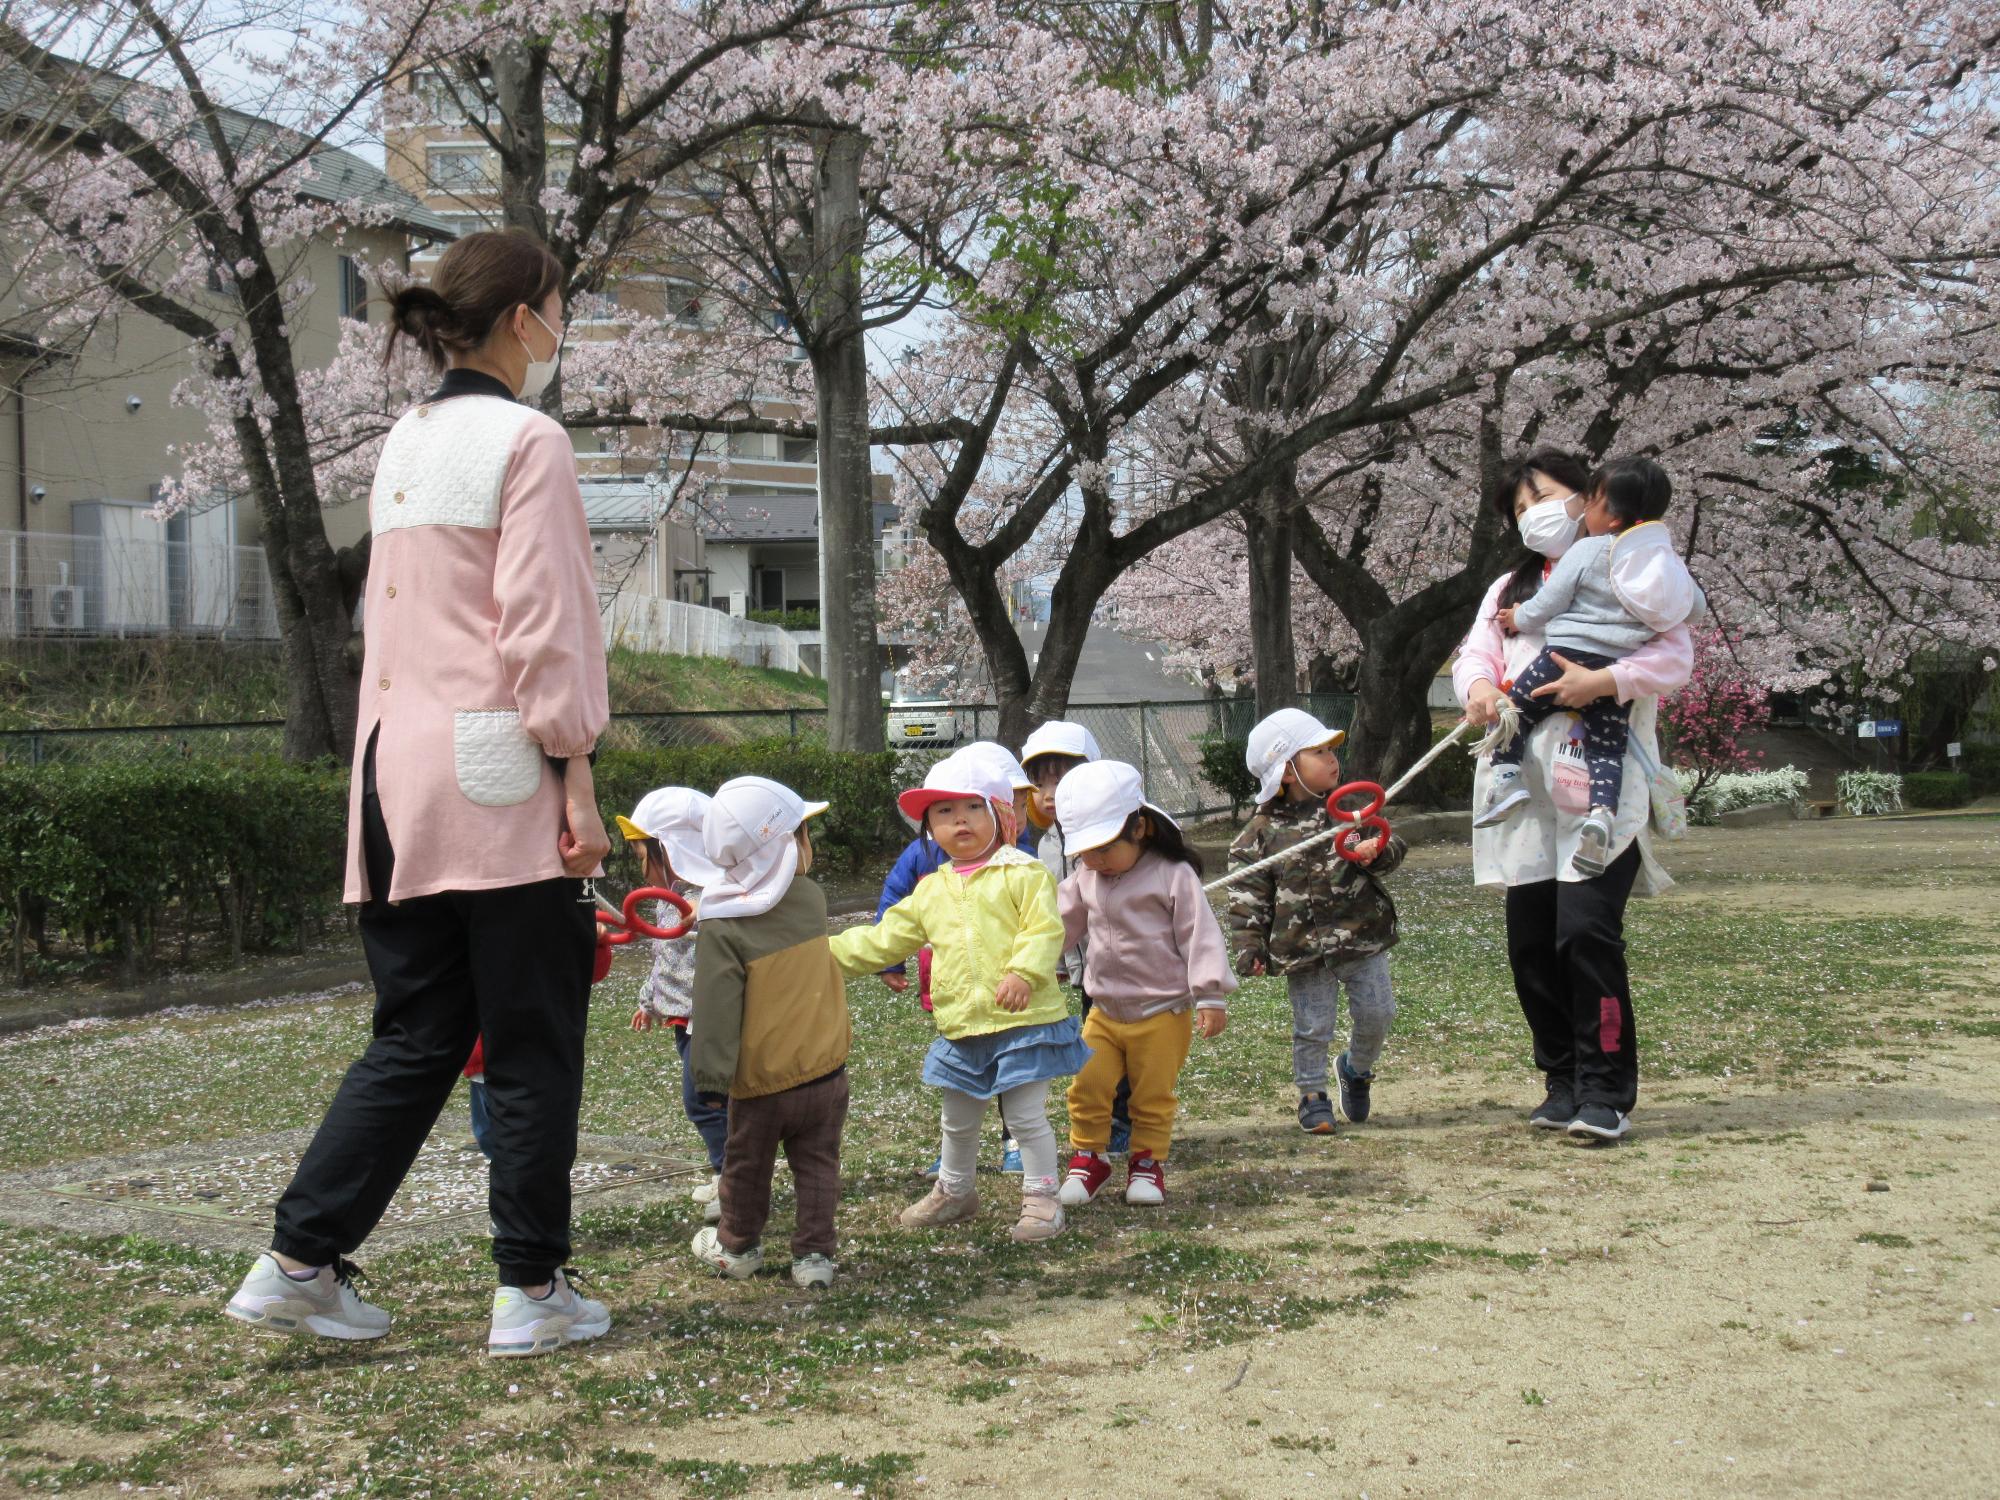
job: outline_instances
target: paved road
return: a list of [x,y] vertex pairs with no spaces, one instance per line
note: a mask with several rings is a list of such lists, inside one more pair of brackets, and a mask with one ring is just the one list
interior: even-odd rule
[[[1094,626],[1087,637],[1069,701],[1079,704],[1140,701],[1177,701],[1201,698],[1201,687],[1185,677],[1168,673],[1163,664],[1168,650],[1162,645]],[[1020,626],[1020,634],[1032,667],[1038,656],[1047,627],[1036,624]]]

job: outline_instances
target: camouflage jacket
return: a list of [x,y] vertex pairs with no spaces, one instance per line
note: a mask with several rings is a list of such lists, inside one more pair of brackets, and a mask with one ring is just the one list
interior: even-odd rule
[[[1336,855],[1331,841],[1232,887],[1228,915],[1238,973],[1248,976],[1259,959],[1272,974],[1290,974],[1370,956],[1392,947],[1398,939],[1395,906],[1378,878],[1392,872],[1403,860],[1407,846],[1392,834],[1384,851],[1365,869]],[[1333,826],[1322,803],[1280,800],[1261,809],[1230,847],[1229,862],[1232,869],[1251,864]]]

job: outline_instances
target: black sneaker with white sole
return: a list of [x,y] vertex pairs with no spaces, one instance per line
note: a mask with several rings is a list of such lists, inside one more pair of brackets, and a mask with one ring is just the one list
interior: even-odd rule
[[1529,1115],[1528,1122],[1532,1128],[1553,1131],[1566,1131],[1579,1114],[1570,1093],[1551,1089],[1541,1104]]
[[1584,1144],[1613,1143],[1628,1134],[1629,1116],[1606,1105],[1598,1104],[1587,1104],[1578,1109],[1576,1116],[1567,1126],[1568,1136]]

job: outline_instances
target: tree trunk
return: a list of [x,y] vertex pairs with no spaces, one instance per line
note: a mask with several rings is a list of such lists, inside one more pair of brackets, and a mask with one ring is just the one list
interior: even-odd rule
[[1258,716],[1262,717],[1297,702],[1298,668],[1292,619],[1293,607],[1292,575],[1295,525],[1288,483],[1276,481],[1243,510],[1247,548],[1252,656]]
[[813,204],[814,280],[813,339],[809,350],[815,379],[820,519],[820,616],[824,674],[828,685],[828,746],[841,751],[881,751],[885,742],[885,720],[880,697],[881,664],[877,630],[876,563],[867,366],[861,314],[861,258],[863,235],[860,178],[866,140],[853,131],[832,131],[823,136],[815,178]]

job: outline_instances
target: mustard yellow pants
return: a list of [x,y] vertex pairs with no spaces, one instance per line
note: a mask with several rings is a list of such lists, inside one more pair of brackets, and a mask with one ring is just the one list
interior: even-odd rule
[[1072,1147],[1081,1151],[1104,1152],[1109,1144],[1113,1101],[1121,1078],[1130,1079],[1131,1156],[1151,1155],[1159,1161],[1167,1160],[1177,1108],[1176,1083],[1190,1049],[1194,1023],[1193,1007],[1129,1023],[1110,1019],[1101,1007],[1094,1007],[1083,1023],[1082,1036],[1093,1052],[1067,1093]]

